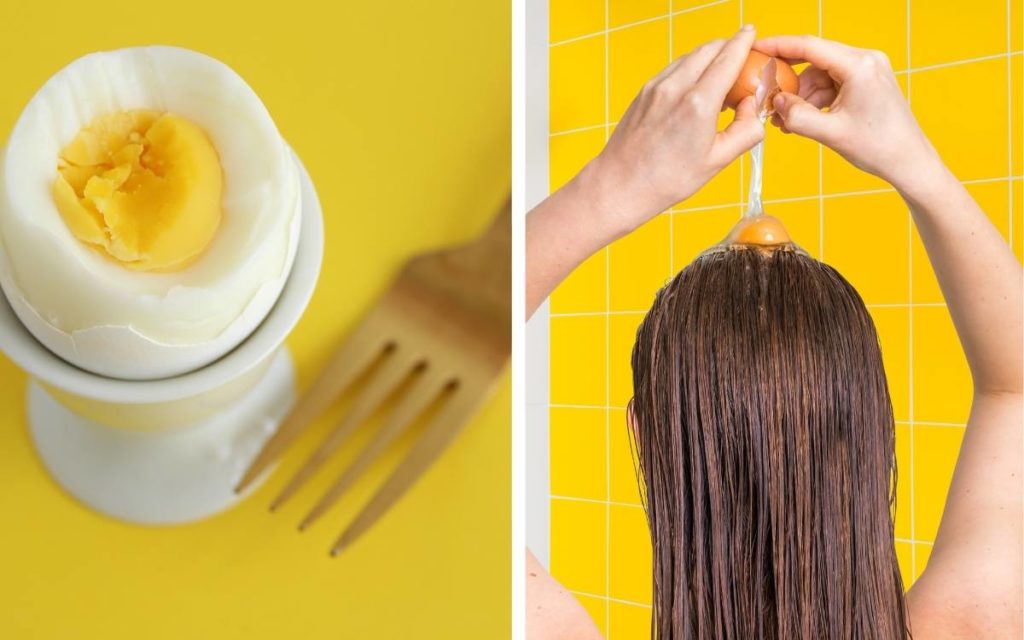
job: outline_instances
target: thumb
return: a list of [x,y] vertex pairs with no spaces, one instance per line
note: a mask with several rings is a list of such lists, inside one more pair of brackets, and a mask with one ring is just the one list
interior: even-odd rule
[[735,118],[725,129],[717,134],[712,153],[712,161],[719,166],[725,166],[747,151],[763,139],[765,134],[764,125],[758,117],[756,111],[755,100],[753,96],[748,96],[737,106]]
[[829,122],[829,115],[821,111],[795,94],[780,92],[774,97],[773,105],[787,130],[826,144],[834,125]]

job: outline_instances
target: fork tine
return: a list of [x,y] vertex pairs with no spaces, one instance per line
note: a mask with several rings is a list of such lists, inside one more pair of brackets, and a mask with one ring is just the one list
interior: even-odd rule
[[307,528],[340,499],[340,498],[374,460],[422,414],[442,393],[447,385],[446,381],[429,370],[417,373],[417,378],[399,401],[371,441],[343,472],[299,525],[300,530]]
[[237,485],[234,491],[241,492],[271,464],[310,424],[332,404],[343,391],[389,346],[380,340],[373,339],[368,330],[372,326],[369,316],[345,341],[321,372],[308,390],[302,396],[270,439],[266,442]]
[[457,387],[438,414],[427,426],[416,443],[392,474],[349,525],[337,540],[331,550],[331,555],[336,556],[374,524],[415,482],[444,450],[465,424],[470,416],[488,395],[483,390],[476,388]]
[[414,370],[416,363],[413,356],[408,355],[399,347],[386,354],[382,363],[372,374],[349,411],[325,440],[307,460],[271,504],[271,511],[276,510],[315,473],[324,462],[335,452],[354,430],[370,416],[383,402]]

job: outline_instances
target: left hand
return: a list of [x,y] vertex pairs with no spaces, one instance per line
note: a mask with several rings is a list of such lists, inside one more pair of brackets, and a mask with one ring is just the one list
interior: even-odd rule
[[738,106],[734,121],[722,132],[717,131],[717,121],[725,97],[737,78],[754,42],[755,30],[748,25],[728,40],[713,41],[674,61],[645,85],[632,103],[599,156],[589,163],[580,176],[597,194],[596,213],[615,238],[628,233],[662,211],[691,196],[723,168],[763,139],[764,128],[755,111],[754,98],[748,98]]

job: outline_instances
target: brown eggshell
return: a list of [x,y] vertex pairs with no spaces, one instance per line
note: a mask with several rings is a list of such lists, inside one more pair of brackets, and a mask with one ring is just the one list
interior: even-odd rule
[[[742,100],[748,96],[754,95],[760,82],[763,69],[772,57],[752,49],[735,83],[726,96],[725,105],[731,108],[735,109]],[[784,91],[790,93],[796,93],[799,85],[798,77],[792,67],[783,60],[776,59],[776,81],[779,91]],[[771,106],[771,96],[766,99],[769,113],[775,110]]]

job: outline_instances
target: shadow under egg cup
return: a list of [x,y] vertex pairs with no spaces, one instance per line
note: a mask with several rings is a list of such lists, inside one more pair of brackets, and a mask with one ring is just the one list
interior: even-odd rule
[[290,274],[276,302],[261,324],[236,349],[201,369],[171,378],[140,381],[112,379],[87,372],[62,360],[40,344],[20,322],[4,296],[0,294],[0,349],[32,377],[27,393],[27,412],[30,434],[43,464],[61,487],[87,506],[119,520],[154,525],[183,523],[207,517],[228,508],[242,498],[233,490],[246,468],[295,400],[295,374],[284,340],[303,314],[316,284],[323,256],[323,223],[320,205],[311,180],[296,156],[300,174],[302,206],[298,246]]

